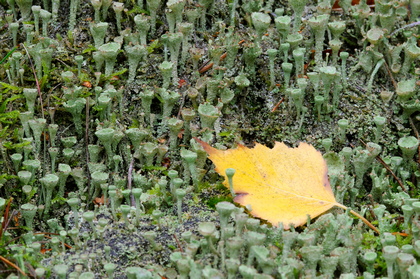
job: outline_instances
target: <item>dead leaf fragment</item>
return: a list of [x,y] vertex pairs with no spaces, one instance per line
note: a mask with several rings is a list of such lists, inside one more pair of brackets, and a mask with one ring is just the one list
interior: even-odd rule
[[[283,143],[276,142],[272,149],[257,143],[252,149],[239,144],[237,149],[223,150],[215,149],[205,142],[196,139],[203,147],[209,155],[209,159],[216,165],[215,170],[221,175],[225,177],[225,186],[229,187],[225,172],[228,167],[236,170],[233,180],[233,186],[236,194],[234,201],[244,206],[251,206],[251,215],[264,219],[277,226],[282,222],[285,229],[289,229],[290,225],[301,226],[307,222],[308,215],[312,218],[316,217],[335,206],[345,209],[348,208],[336,201],[328,180],[326,163],[321,153],[312,146],[301,142],[297,148],[290,148]],[[368,221],[355,212],[351,211],[366,223]]]

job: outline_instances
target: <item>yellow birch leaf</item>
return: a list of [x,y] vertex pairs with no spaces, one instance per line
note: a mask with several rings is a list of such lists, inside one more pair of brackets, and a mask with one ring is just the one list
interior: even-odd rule
[[[327,165],[321,153],[312,146],[301,142],[297,148],[290,148],[283,143],[276,142],[272,149],[257,143],[252,149],[239,144],[237,149],[219,150],[200,140],[196,139],[209,155],[209,159],[216,165],[215,170],[221,175],[225,177],[225,186],[229,188],[228,181],[225,170],[232,167],[236,171],[233,177],[233,186],[235,194],[234,201],[244,206],[250,206],[250,213],[254,216],[268,221],[276,227],[281,221],[287,230],[291,224],[296,227],[307,223],[308,214],[312,218],[316,217],[335,206],[346,209],[347,207],[337,202],[331,189],[327,174]],[[379,231],[364,218],[355,212],[350,211],[377,232]]]

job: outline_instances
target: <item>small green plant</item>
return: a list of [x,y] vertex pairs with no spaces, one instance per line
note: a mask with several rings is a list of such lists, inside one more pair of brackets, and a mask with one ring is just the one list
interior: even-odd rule
[[[4,13],[0,19],[0,198],[1,226],[0,237],[0,271],[7,276],[19,276],[71,278],[157,276],[188,278],[235,277],[253,278],[268,276],[276,278],[311,277],[415,277],[418,267],[420,241],[419,216],[418,126],[420,109],[419,88],[418,5],[414,2],[377,1],[372,8],[364,1],[354,5],[348,1],[339,1],[340,8],[328,1],[295,0],[286,5],[279,1],[150,0],[127,1],[93,0],[86,4],[76,0],[60,6],[60,1],[0,0]],[[249,216],[252,206],[240,208],[233,204],[233,192],[225,187],[209,162],[205,150],[192,138],[199,138],[222,150],[234,148],[238,143],[251,147],[255,141],[271,147],[278,140],[293,146],[298,142],[306,142],[325,152],[331,189],[339,203],[351,206],[381,229],[380,236],[369,232],[343,210],[333,210],[311,222],[304,218],[301,229],[282,223],[278,228]],[[234,186],[236,177],[244,170],[228,166],[227,183]]]

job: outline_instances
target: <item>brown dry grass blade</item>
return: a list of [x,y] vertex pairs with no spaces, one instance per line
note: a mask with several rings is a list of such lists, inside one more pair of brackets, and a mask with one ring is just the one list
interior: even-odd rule
[[1,240],[3,233],[7,228],[10,220],[9,219],[9,214],[11,203],[13,199],[14,198],[10,198],[6,205],[3,217],[3,221],[0,230],[0,240]]
[[[43,234],[44,236],[45,237],[49,239],[51,239],[53,238],[47,235],[49,234],[53,235],[57,235],[59,234],[51,233],[44,232],[41,232],[37,233],[34,234]],[[66,248],[71,249],[73,249],[71,248],[73,247],[68,244],[64,243],[60,241],[60,243],[64,245]]]
[[6,264],[14,268],[20,273],[24,276],[27,276],[27,274],[23,271],[16,265],[12,262],[5,258],[1,256],[0,255],[0,260],[4,262]]

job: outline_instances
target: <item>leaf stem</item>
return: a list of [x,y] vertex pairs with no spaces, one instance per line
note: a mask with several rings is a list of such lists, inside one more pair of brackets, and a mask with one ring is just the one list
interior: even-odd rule
[[4,262],[4,263],[13,267],[14,268],[20,273],[24,276],[28,276],[27,275],[25,272],[12,262],[5,258],[1,256],[0,255],[0,260]]
[[[380,234],[380,231],[372,224],[365,218],[358,213],[350,209],[350,213],[352,214],[364,222],[367,226],[373,230],[378,234]],[[346,210],[348,209],[349,208],[341,204],[337,203],[336,202],[335,206],[339,207],[345,210]]]

